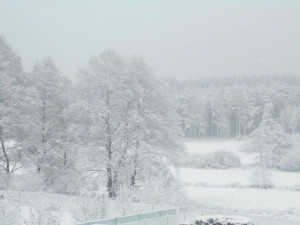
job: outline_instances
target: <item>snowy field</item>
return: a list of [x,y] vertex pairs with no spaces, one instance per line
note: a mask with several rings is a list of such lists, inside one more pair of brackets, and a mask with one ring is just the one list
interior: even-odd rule
[[[300,172],[294,172],[272,171],[272,180],[274,184],[274,189],[263,189],[249,188],[250,180],[254,169],[247,168],[240,168],[220,170],[216,169],[203,169],[181,168],[178,173],[178,175],[185,185],[186,194],[197,203],[217,209],[214,211],[226,211],[233,212],[244,215],[255,215],[264,216],[267,222],[267,217],[275,217],[288,219],[294,221],[286,221],[281,225],[296,224],[300,224]],[[234,152],[240,156],[243,165],[248,165],[254,162],[254,155],[249,155],[239,151],[243,141],[205,141],[185,140],[185,145],[189,154],[193,153],[206,153],[221,150],[225,150]],[[260,223],[263,224],[274,224],[270,219],[270,223]]]
[[[180,168],[180,178],[184,183],[198,186],[211,187],[249,187],[251,181],[251,177],[254,169],[238,169],[240,168],[222,170],[216,169],[202,169],[184,168]],[[272,170],[272,176],[271,180],[273,181],[275,188],[286,189],[290,189],[292,190],[299,189],[300,192],[300,172],[289,172],[274,170]]]
[[255,189],[219,188],[207,188],[203,187],[187,186],[185,189],[189,197],[195,199],[200,203],[208,204],[213,202],[219,208],[224,208],[230,210],[239,210],[244,212],[268,214],[287,217],[295,218],[297,214],[300,217],[300,192],[296,192],[272,189],[272,190],[259,189]]

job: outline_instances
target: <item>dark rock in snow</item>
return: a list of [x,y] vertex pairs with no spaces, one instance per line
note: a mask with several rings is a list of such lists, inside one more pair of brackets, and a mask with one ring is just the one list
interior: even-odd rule
[[194,221],[182,223],[181,225],[254,225],[252,221],[247,218],[243,217],[229,216],[202,216],[195,220]]

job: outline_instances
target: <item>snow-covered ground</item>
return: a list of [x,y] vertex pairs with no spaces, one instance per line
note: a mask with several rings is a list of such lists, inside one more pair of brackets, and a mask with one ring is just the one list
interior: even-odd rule
[[[44,206],[56,208],[55,212],[59,213],[62,217],[62,221],[61,225],[73,225],[77,223],[73,216],[74,214],[79,212],[78,206],[83,202],[88,203],[94,201],[88,198],[76,196],[72,196],[56,194],[40,192],[32,192],[12,191],[8,191],[0,190],[0,195],[4,195],[4,200],[14,207],[17,207],[21,209],[22,216],[25,218],[29,218],[30,208],[37,209]],[[129,203],[123,206],[127,208],[129,213],[125,215],[135,214],[160,210],[165,208],[169,208],[169,206],[163,205],[157,205],[142,203]],[[107,209],[106,218],[111,218],[115,217],[122,216],[119,208],[120,204],[112,200],[108,200],[107,204],[108,208]]]
[[[288,219],[293,219],[294,221],[286,221],[281,225],[300,224],[300,172],[294,172],[272,171],[272,180],[274,184],[274,189],[261,189],[249,188],[250,181],[253,171],[251,168],[239,168],[222,170],[214,169],[203,169],[181,168],[178,173],[179,178],[184,182],[186,194],[193,200],[201,205],[209,206],[212,210],[212,213],[226,210],[244,215],[257,215],[264,216],[266,221],[270,216],[270,223],[263,224],[281,224],[271,222],[271,217],[276,217]],[[249,155],[239,151],[244,141],[205,141],[185,140],[185,145],[189,154],[193,153],[206,153],[221,150],[233,151],[241,157],[242,165],[253,164],[255,155]]]
[[263,213],[265,214],[270,213],[273,217],[273,214],[277,215],[288,216],[294,217],[296,213],[300,217],[300,192],[296,192],[281,190],[272,189],[268,190],[262,189],[256,189],[218,188],[209,188],[203,187],[187,186],[185,189],[189,197],[194,199],[200,203],[208,204],[213,203],[219,208],[223,208],[233,210],[239,210],[241,211]]
[[[253,172],[254,169],[242,169],[238,168],[221,170],[217,169],[202,169],[184,168],[180,168],[180,178],[184,183],[192,185],[203,186],[228,187],[247,187],[250,185]],[[289,172],[274,170],[271,171],[272,175],[271,180],[273,181],[275,188],[297,189],[296,188],[300,189],[300,172]]]

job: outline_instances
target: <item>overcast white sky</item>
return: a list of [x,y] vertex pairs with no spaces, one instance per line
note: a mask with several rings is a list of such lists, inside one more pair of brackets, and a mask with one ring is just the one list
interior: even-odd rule
[[300,75],[300,0],[252,0],[158,1],[110,1],[76,0],[63,1],[53,0],[27,1],[0,0],[0,32],[21,56],[26,71],[30,71],[35,61],[47,56],[52,57],[64,75],[73,77],[77,70],[85,66],[90,58],[100,53],[107,48],[111,48],[123,55],[135,54],[142,57],[154,70],[156,75],[160,77],[173,76],[180,78],[193,78],[207,76],[240,75],[250,74],[295,74]]

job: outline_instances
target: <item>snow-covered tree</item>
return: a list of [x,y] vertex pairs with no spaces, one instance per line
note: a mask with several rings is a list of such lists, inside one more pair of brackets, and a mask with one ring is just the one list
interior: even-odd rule
[[3,37],[0,37],[0,80],[1,84],[0,97],[0,139],[1,145],[0,162],[0,169],[5,170],[8,175],[20,168],[22,165],[21,163],[23,152],[22,142],[26,134],[25,127],[27,120],[25,113],[26,109],[26,89],[24,84],[25,82],[25,75],[23,71],[20,57],[17,55],[7,43]]
[[39,172],[47,168],[49,163],[55,159],[51,158],[54,157],[53,151],[57,148],[57,141],[60,124],[58,119],[60,111],[59,110],[60,99],[58,86],[59,80],[59,72],[51,59],[46,59],[41,62],[37,62],[33,69],[30,77],[32,85],[32,96],[31,117],[28,125],[31,127],[30,137],[28,140],[28,150],[31,154],[33,164]]
[[258,160],[259,164],[263,167],[274,168],[280,168],[280,162],[284,156],[288,153],[292,146],[290,138],[279,123],[275,121],[272,117],[272,111],[273,113],[272,105],[266,103],[263,119],[260,125],[250,136],[248,140],[243,147],[244,151],[252,153],[258,153]]
[[132,98],[134,103],[132,107],[130,120],[132,125],[131,136],[133,146],[129,150],[131,170],[130,185],[134,186],[137,180],[141,178],[143,172],[148,170],[145,166],[149,164],[144,162],[153,162],[154,164],[162,159],[162,158],[174,160],[181,150],[181,147],[178,140],[179,130],[177,124],[177,119],[174,106],[166,91],[166,87],[152,75],[151,71],[147,67],[145,63],[140,59],[135,58],[131,58],[129,62],[129,76],[135,84],[129,82],[129,87],[133,87],[134,92]]
[[92,59],[86,69],[79,72],[81,100],[78,104],[80,111],[81,118],[78,119],[83,132],[81,136],[83,145],[85,158],[93,164],[87,163],[90,171],[106,174],[106,184],[110,199],[116,197],[121,184],[134,186],[142,171],[146,160],[156,161],[160,160],[164,157],[168,158],[179,150],[177,141],[178,130],[176,126],[177,121],[173,110],[161,83],[154,78],[144,62],[136,58],[123,59],[115,53],[111,51],[107,51]]
[[29,99],[28,118],[26,126],[28,130],[28,136],[24,142],[26,146],[27,166],[31,170],[35,167],[44,183],[44,187],[54,190],[59,183],[59,192],[72,193],[65,185],[65,181],[70,181],[71,176],[69,168],[72,166],[71,142],[72,136],[70,128],[71,122],[69,107],[71,102],[72,84],[66,79],[62,77],[54,63],[51,59],[48,58],[36,63],[28,77],[28,90],[27,98]]
[[129,90],[124,85],[124,63],[118,55],[111,51],[108,51],[92,59],[89,63],[88,68],[79,72],[81,95],[82,100],[78,105],[80,108],[82,117],[81,124],[83,134],[81,137],[84,150],[84,154],[89,162],[88,169],[106,174],[107,182],[107,189],[110,197],[116,197],[118,178],[117,164],[122,164],[128,147],[121,141],[124,135],[123,131],[124,122],[122,119],[127,111],[123,108],[127,103],[125,100],[126,94]]

